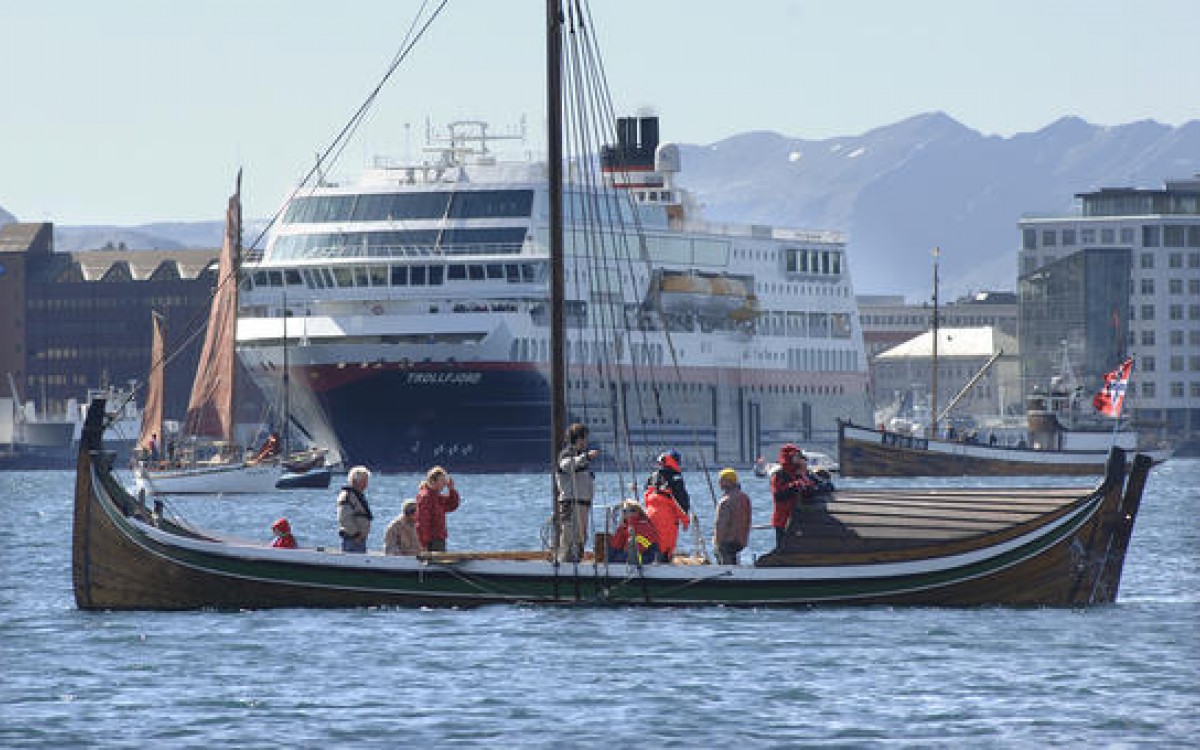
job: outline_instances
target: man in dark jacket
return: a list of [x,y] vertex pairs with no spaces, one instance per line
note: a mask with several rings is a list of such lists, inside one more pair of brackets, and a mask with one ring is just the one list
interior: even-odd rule
[[791,530],[793,514],[798,503],[815,497],[819,488],[815,477],[808,471],[806,458],[796,445],[789,443],[780,448],[778,466],[771,474],[770,479],[772,496],[774,507],[771,523],[775,530],[776,540],[776,550],[783,550],[785,541]]

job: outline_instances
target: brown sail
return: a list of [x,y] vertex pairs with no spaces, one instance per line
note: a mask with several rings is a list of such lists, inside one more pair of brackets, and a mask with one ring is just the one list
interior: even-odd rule
[[186,436],[200,436],[229,441],[233,439],[233,401],[236,360],[235,353],[238,283],[236,270],[241,243],[241,215],[240,188],[241,176],[239,171],[235,193],[230,197],[226,217],[225,234],[219,262],[217,285],[212,302],[206,335],[189,401],[184,432]]
[[152,312],[152,339],[151,364],[142,416],[141,430],[138,445],[143,447],[148,446],[152,435],[157,443],[161,441],[162,431],[164,390],[164,371],[165,367],[164,352],[164,325],[162,316],[156,312]]

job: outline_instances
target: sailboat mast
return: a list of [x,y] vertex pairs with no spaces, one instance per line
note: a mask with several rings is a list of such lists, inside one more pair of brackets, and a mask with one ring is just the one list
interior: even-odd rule
[[930,416],[932,421],[930,436],[936,439],[938,432],[938,351],[939,327],[939,266],[940,248],[935,247],[933,251],[934,262],[933,267],[933,308],[932,327],[931,408]]
[[559,0],[546,0],[547,56],[548,187],[549,209],[550,313],[550,332],[551,466],[555,465],[559,440],[564,433],[566,417],[565,410],[564,304],[563,189],[562,159],[563,155],[561,81],[562,32],[563,18]]
[[226,439],[233,443],[236,437],[237,382],[236,330],[239,311],[240,277],[240,268],[242,261],[243,242],[242,237],[242,209],[241,194],[242,168],[238,169],[236,180],[236,210],[234,218],[234,247],[232,267],[232,279],[225,281],[234,285],[231,294],[231,309],[229,313],[233,318],[231,339],[228,343],[231,361],[229,386],[230,395],[229,422],[229,433]]

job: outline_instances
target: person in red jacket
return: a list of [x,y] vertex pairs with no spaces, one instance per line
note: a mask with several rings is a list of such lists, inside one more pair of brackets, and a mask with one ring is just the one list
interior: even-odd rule
[[[639,564],[648,564],[656,562],[660,559],[661,552],[656,528],[640,505],[635,500],[625,500],[621,507],[621,522],[609,543],[608,562],[635,562]],[[629,559],[631,552],[637,556],[634,560]]]
[[460,496],[454,486],[453,480],[445,469],[436,465],[428,472],[425,480],[421,483],[416,498],[416,528],[422,551],[445,551],[447,536],[446,514],[456,510],[460,503]]
[[280,548],[298,548],[297,541],[292,533],[289,522],[286,518],[279,518],[272,524],[271,529],[275,536],[270,546]]
[[796,445],[789,443],[781,447],[778,460],[778,467],[771,473],[770,480],[772,496],[774,506],[771,524],[775,528],[777,550],[782,550],[786,539],[791,530],[792,519],[797,503],[815,496],[818,488],[816,480],[807,469],[807,459]]
[[672,561],[681,523],[684,529],[690,528],[690,517],[688,513],[690,502],[680,471],[680,457],[677,451],[671,450],[658,455],[659,468],[648,479],[643,498],[646,513],[658,532],[661,554],[665,563]]

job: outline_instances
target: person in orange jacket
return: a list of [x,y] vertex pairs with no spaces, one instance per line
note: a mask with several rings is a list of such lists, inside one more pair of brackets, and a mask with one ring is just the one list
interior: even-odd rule
[[[674,485],[683,486],[677,451],[668,451],[659,456],[660,469],[656,470],[648,482],[643,499],[647,515],[657,530],[663,559],[668,563],[672,561],[680,524],[687,530],[690,526],[690,517],[676,496],[677,492]],[[670,482],[667,477],[675,478]],[[686,497],[686,489],[682,492]]]
[[297,548],[298,544],[296,539],[292,533],[289,522],[286,518],[279,518],[272,524],[271,529],[275,536],[270,546],[280,548]]
[[[650,564],[658,561],[661,556],[657,530],[641,506],[635,500],[625,500],[621,507],[621,522],[609,543],[608,562],[635,562],[639,564]],[[631,542],[636,559],[630,560]]]

